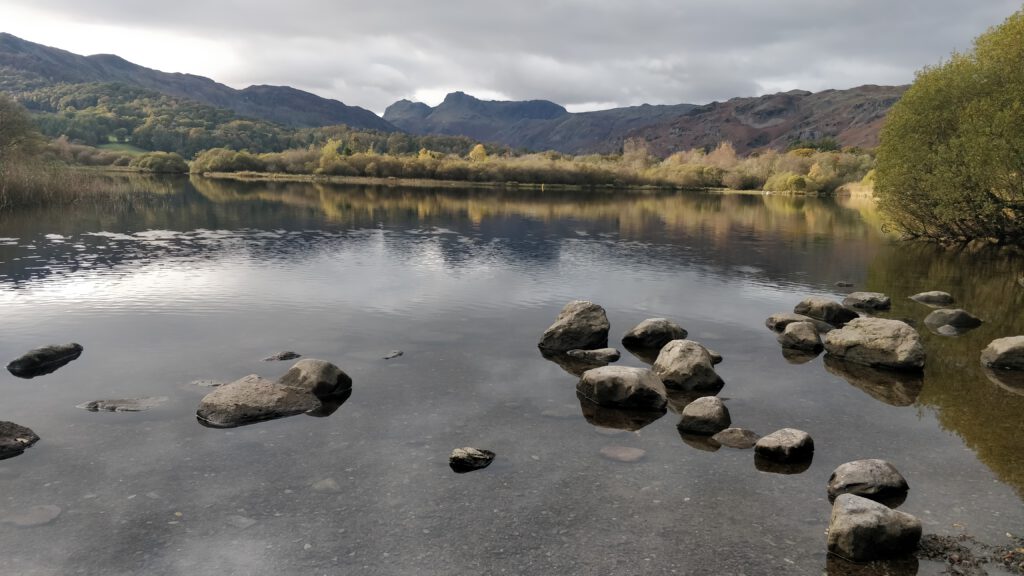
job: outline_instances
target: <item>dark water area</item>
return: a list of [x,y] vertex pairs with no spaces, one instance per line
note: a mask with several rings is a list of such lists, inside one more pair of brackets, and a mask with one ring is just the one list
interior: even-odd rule
[[[830,511],[825,484],[836,465],[859,458],[884,458],[894,463],[912,487],[902,510],[920,517],[926,535],[969,535],[997,547],[1024,533],[1024,390],[990,379],[979,363],[980,350],[993,338],[1024,334],[1024,261],[1002,253],[966,253],[894,242],[881,235],[870,201],[707,193],[590,193],[439,190],[197,180],[157,180],[148,199],[117,207],[95,205],[0,214],[0,359],[6,361],[42,344],[80,342],[82,356],[51,374],[27,381],[2,373],[0,418],[32,428],[42,439],[19,456],[0,462],[0,573],[21,575],[236,574],[943,574],[947,564],[918,559],[858,569],[826,557],[825,537]],[[595,426],[584,417],[572,376],[539,354],[535,342],[567,301],[591,299],[608,309],[613,347],[625,331],[649,316],[673,318],[696,340],[722,354],[723,397],[736,425],[764,434],[789,426],[810,432],[817,448],[809,468],[795,475],[759,470],[751,450],[715,449],[679,435],[674,411],[633,432]],[[815,358],[801,365],[788,362],[763,320],[811,295],[838,298],[853,290],[881,291],[893,297],[891,316],[915,322],[928,353],[924,378],[889,383]],[[228,430],[203,427],[194,418],[198,401],[211,390],[194,380],[231,381],[253,373],[275,380],[292,364],[261,359],[285,349],[340,365],[354,380],[352,395],[328,417],[297,416]],[[947,291],[985,324],[957,338],[932,334],[922,322],[931,309],[906,297],[931,289]],[[464,445],[494,450],[498,458],[485,470],[456,475],[448,466],[448,453]],[[166,396],[166,401],[143,413],[88,412],[75,407],[93,400]],[[59,516],[39,526],[16,526],[8,519],[32,506],[58,507]],[[608,459],[609,447],[640,448],[644,456],[630,463]],[[619,365],[645,366],[627,352]]]

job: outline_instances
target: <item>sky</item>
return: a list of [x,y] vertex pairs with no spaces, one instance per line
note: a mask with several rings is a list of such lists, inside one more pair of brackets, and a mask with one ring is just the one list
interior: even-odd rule
[[153,69],[203,75],[237,88],[258,84],[288,85],[382,113],[390,103],[403,98],[437,105],[448,92],[460,90],[484,99],[548,99],[577,111],[643,104],[702,103],[797,89],[814,91],[871,84],[907,84],[918,69],[970,48],[972,39],[1022,7],[1021,0],[523,0],[498,2],[483,0],[287,0],[177,0],[173,2],[140,2],[136,0],[0,0],[0,31],[80,54],[112,53]]

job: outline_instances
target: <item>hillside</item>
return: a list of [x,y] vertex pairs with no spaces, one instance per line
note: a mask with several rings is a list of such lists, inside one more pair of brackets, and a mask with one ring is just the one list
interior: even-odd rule
[[0,91],[16,94],[66,83],[117,83],[146,89],[177,98],[187,98],[211,106],[230,110],[242,116],[274,122],[293,127],[311,127],[342,124],[357,128],[391,131],[396,129],[370,111],[289,87],[271,86],[251,86],[242,90],[237,90],[201,76],[177,73],[167,73],[139,66],[117,56],[104,54],[84,56],[30,42],[6,33],[0,33]]

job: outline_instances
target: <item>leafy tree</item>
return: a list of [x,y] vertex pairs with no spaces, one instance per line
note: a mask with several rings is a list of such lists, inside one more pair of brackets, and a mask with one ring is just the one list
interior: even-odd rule
[[468,157],[471,161],[478,162],[482,162],[487,160],[487,153],[485,147],[481,144],[476,144],[469,153]]
[[1000,243],[1024,243],[1024,60],[1024,11],[1019,11],[975,40],[973,51],[955,54],[943,64],[922,70],[899,102],[892,108],[882,132],[877,160],[876,189],[880,206],[891,226],[905,235],[945,242],[960,242],[981,238]]
[[26,109],[5,94],[0,93],[0,163],[17,155],[30,154],[38,150],[42,141],[39,132]]

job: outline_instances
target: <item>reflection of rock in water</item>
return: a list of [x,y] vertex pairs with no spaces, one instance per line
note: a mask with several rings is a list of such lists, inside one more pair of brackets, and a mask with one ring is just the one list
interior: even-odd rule
[[825,573],[829,576],[914,576],[918,574],[919,562],[915,556],[907,556],[902,558],[864,563],[854,563],[829,553],[826,558],[826,564]]
[[588,370],[600,367],[607,365],[607,363],[597,363],[587,358],[581,358],[570,356],[566,353],[549,351],[541,349],[541,353],[544,358],[556,364],[565,371],[574,376],[578,377]]
[[789,348],[782,348],[782,355],[785,360],[791,364],[795,365],[799,365],[807,363],[815,359],[821,354],[821,350],[813,351],[800,350]]
[[1022,396],[1024,396],[1024,371],[1000,370],[985,367],[983,370],[988,379],[1010,393]]
[[628,351],[643,362],[649,364],[653,364],[657,358],[661,348],[648,348],[631,346],[624,343],[623,344],[627,351]]
[[824,365],[829,372],[842,378],[855,387],[860,389],[877,400],[893,406],[910,406],[915,403],[923,387],[923,374],[915,372],[902,372],[878,369],[846,361],[827,355],[824,360]]
[[674,413],[681,414],[685,407],[697,399],[717,393],[718,391],[711,392],[691,390],[691,391],[671,389],[666,389],[666,394],[668,402],[668,408]]
[[683,442],[692,447],[701,451],[714,452],[718,451],[722,445],[710,436],[704,435],[693,434],[686,432],[682,429],[676,428]]
[[636,431],[648,425],[661,417],[665,414],[665,410],[657,411],[624,410],[602,407],[591,401],[584,396],[577,394],[583,415],[587,422],[594,426],[630,431]]
[[328,417],[337,411],[352,394],[351,388],[329,396],[318,396],[321,406],[318,408],[305,413],[305,415],[315,417]]
[[762,472],[790,475],[801,473],[809,469],[813,459],[813,454],[802,460],[790,462],[780,462],[755,454],[754,464],[756,469]]

